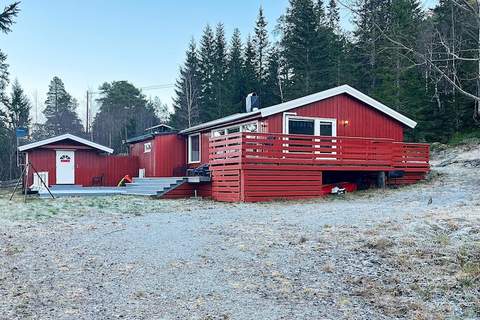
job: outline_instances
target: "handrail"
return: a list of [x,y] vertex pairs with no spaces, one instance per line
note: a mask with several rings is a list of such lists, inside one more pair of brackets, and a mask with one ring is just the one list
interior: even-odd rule
[[366,167],[371,166],[397,169],[412,168],[429,169],[429,144],[399,142],[386,138],[370,138],[360,137],[295,135],[271,133],[244,133],[236,133],[210,138],[209,149],[209,161],[211,166],[240,164],[241,165],[307,165],[330,166],[357,166]]

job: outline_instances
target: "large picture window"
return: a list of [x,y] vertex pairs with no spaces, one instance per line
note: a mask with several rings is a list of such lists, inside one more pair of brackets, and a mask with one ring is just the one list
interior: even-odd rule
[[284,129],[284,133],[289,134],[307,135],[322,136],[336,136],[336,119],[317,118],[309,117],[302,117],[294,115],[285,115]]
[[193,134],[195,135],[190,135],[188,138],[188,162],[191,163],[196,163],[200,162],[200,134]]

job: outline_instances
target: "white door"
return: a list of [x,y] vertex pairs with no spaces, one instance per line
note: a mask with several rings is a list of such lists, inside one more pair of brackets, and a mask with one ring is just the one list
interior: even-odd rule
[[56,184],[75,184],[75,162],[74,151],[68,151],[56,150]]

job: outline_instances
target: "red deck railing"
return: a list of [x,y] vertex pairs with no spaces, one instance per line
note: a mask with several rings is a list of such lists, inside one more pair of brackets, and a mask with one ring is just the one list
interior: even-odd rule
[[323,170],[382,170],[429,171],[429,144],[395,142],[390,139],[375,138],[341,137],[256,133],[236,133],[210,139],[209,152],[209,162],[211,167],[226,166],[238,168],[247,168],[273,166],[285,166],[302,168],[314,166]]

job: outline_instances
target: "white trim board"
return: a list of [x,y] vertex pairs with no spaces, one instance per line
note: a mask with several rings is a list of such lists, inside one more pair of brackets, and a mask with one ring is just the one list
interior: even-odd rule
[[411,128],[415,127],[417,123],[411,119],[386,106],[380,102],[368,96],[348,85],[343,85],[334,88],[310,95],[293,100],[280,104],[265,108],[260,110],[262,117],[267,117],[271,115],[283,112],[309,104],[329,98],[342,94],[347,94],[384,113]]
[[22,152],[25,151],[46,145],[64,140],[69,139],[77,142],[91,147],[111,154],[114,150],[110,148],[104,146],[82,138],[76,136],[71,134],[64,134],[62,135],[43,140],[18,147],[18,150]]
[[181,134],[191,133],[194,132],[235,121],[239,121],[244,118],[260,116],[263,118],[275,114],[283,112],[309,104],[336,96],[342,94],[347,94],[357,99],[400,122],[408,127],[413,128],[417,125],[417,122],[388,107],[380,102],[372,98],[352,87],[348,85],[343,85],[337,87],[299,98],[283,103],[246,113],[238,113],[201,124],[180,131]]
[[[202,145],[201,142],[201,138],[202,138],[200,133],[196,133],[188,136],[187,145],[187,150],[188,156],[187,154],[188,159],[187,160],[188,164],[193,164],[202,162],[201,161],[201,149]],[[195,136],[198,136],[198,148],[199,146],[198,155],[198,161],[192,161],[191,158],[192,154],[191,145],[191,138]]]

